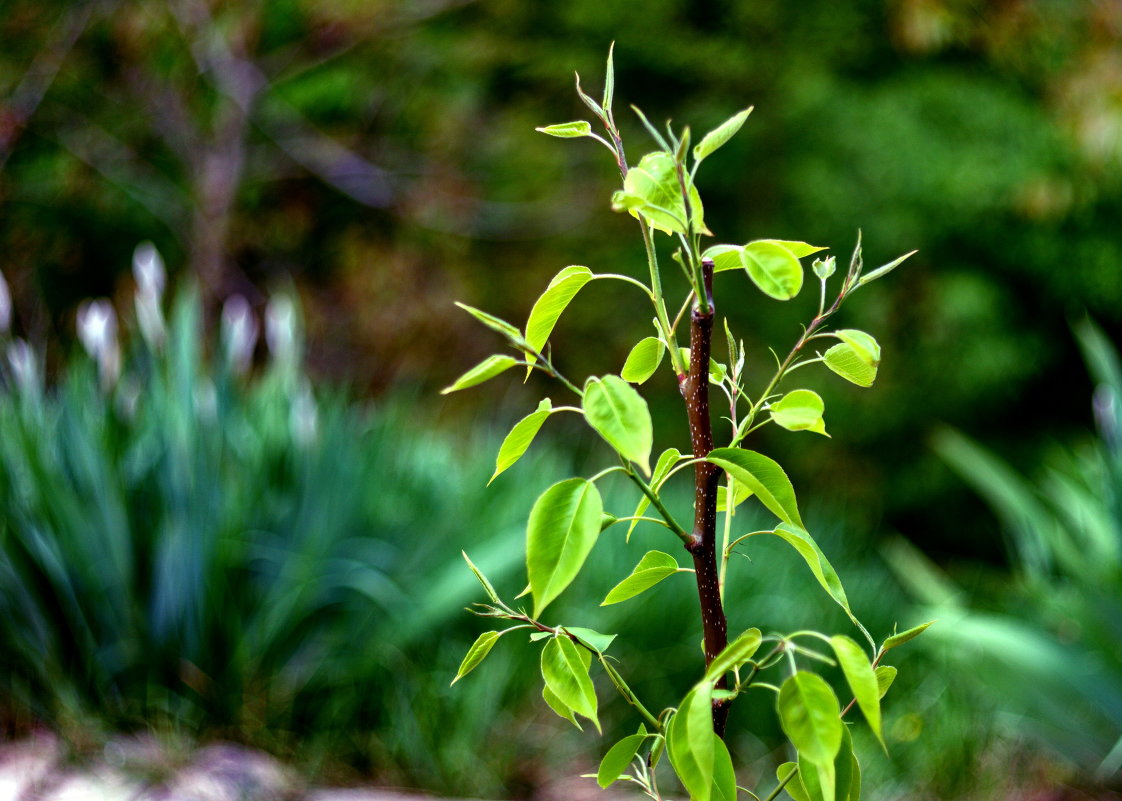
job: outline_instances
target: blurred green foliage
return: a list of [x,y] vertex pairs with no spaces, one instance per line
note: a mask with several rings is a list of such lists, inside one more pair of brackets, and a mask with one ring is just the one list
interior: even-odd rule
[[902,582],[941,621],[928,645],[941,653],[950,669],[960,672],[969,690],[986,697],[999,713],[1004,735],[1025,737],[1082,773],[1082,781],[1117,784],[1122,778],[1122,427],[1122,371],[1117,352],[1098,328],[1085,321],[1077,332],[1096,387],[1094,402],[1100,437],[1075,449],[1058,448],[1034,481],[1026,480],[1005,462],[955,431],[945,430],[937,437],[937,451],[988,502],[1000,521],[1014,565],[1013,579],[1003,573],[967,571],[957,584],[910,547],[897,543],[890,552]]

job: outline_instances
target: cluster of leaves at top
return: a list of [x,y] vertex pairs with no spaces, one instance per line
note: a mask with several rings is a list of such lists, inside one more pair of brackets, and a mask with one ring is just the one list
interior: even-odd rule
[[[779,390],[793,371],[818,363],[858,386],[869,387],[876,377],[881,350],[872,335],[853,329],[827,330],[826,324],[852,292],[889,272],[908,256],[864,274],[859,242],[833,303],[826,306],[826,284],[836,270],[834,257],[815,259],[812,270],[820,283],[819,310],[761,390],[753,396],[745,390],[745,349],[723,322],[729,361],[722,365],[711,357],[714,273],[741,269],[762,293],[781,302],[795,297],[803,285],[802,259],[825,249],[801,242],[769,239],[701,248],[707,229],[695,178],[700,164],[739,130],[752,110],[745,108],[692,146],[689,129],[659,131],[634,109],[659,147],[629,168],[612,109],[614,78],[610,53],[603,99],[598,103],[577,87],[578,94],[607,131],[600,137],[585,120],[538,129],[557,138],[593,138],[611,151],[624,181],[611,206],[638,219],[648,256],[649,284],[624,275],[594,273],[585,266],[570,266],[558,273],[532,308],[524,330],[466,304],[460,306],[506,339],[516,355],[493,355],[466,373],[444,392],[472,387],[517,366],[545,371],[576,396],[580,404],[556,406],[548,399],[516,424],[499,449],[495,476],[512,466],[527,449],[548,417],[562,411],[581,415],[618,456],[616,463],[589,478],[571,478],[553,485],[536,500],[528,521],[527,556],[529,610],[503,601],[485,576],[467,559],[490,600],[474,611],[514,624],[500,631],[485,631],[469,649],[454,682],[476,668],[502,636],[521,630],[540,645],[544,700],[556,713],[579,727],[583,717],[599,728],[597,698],[590,671],[593,660],[642,719],[638,731],[609,748],[595,777],[603,788],[620,779],[635,782],[650,798],[661,799],[657,770],[664,752],[683,787],[695,801],[735,801],[739,790],[758,800],[759,792],[739,787],[724,736],[729,704],[751,690],[775,693],[779,722],[797,757],[779,767],[767,800],[785,790],[797,801],[843,801],[860,797],[860,769],[844,717],[855,704],[883,746],[880,702],[897,671],[881,662],[886,652],[919,634],[927,624],[892,636],[878,646],[851,611],[842,582],[802,521],[791,480],[773,459],[740,446],[750,433],[771,422],[787,430],[825,433],[822,397],[808,389]],[[603,606],[629,600],[676,573],[694,573],[701,607],[706,670],[677,704],[654,714],[633,692],[607,652],[615,637],[578,626],[545,624],[544,610],[573,582],[602,531],[629,522],[626,540],[640,519],[656,522],[678,537],[693,560],[693,568],[682,567],[673,555],[651,549],[603,600]],[[869,645],[869,652],[851,637],[807,631],[781,634],[750,628],[729,641],[723,599],[728,558],[748,537],[774,534],[794,548],[819,584],[843,608]],[[588,378],[581,387],[564,377],[550,358],[547,341],[562,312],[585,285],[603,278],[636,285],[653,305],[655,334],[634,345],[619,374]],[[653,433],[648,406],[635,387],[651,377],[668,353],[685,402],[692,444],[689,454],[670,447],[650,467]],[[667,233],[680,246],[672,256],[691,288],[672,322],[664,299],[655,232]],[[625,474],[642,492],[634,514],[622,518],[605,512],[596,481],[616,471]],[[668,481],[690,467],[695,478],[695,522],[689,531],[676,520],[661,499]],[[779,520],[775,528],[730,538],[735,508],[753,496]],[[733,437],[726,447],[714,448],[709,408],[710,384],[726,396]],[[854,700],[843,708],[830,684],[806,665],[839,666]],[[676,331],[688,314],[690,345],[679,349]],[[723,541],[717,545],[717,513],[724,513]],[[818,342],[830,343],[823,353],[806,354]],[[764,680],[785,670],[789,675],[777,684]]]

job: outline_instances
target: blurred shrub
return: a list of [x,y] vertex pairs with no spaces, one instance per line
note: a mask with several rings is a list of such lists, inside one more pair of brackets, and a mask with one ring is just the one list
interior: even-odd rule
[[1012,581],[1000,575],[980,578],[976,591],[966,594],[909,547],[898,546],[893,553],[900,577],[942,623],[931,630],[933,639],[963,683],[987,695],[1007,736],[1030,739],[1097,781],[1119,782],[1122,765],[1122,373],[1116,351],[1098,328],[1086,322],[1077,331],[1086,361],[1098,386],[1093,400],[1100,438],[1083,448],[1060,451],[1033,484],[999,459],[957,432],[944,431],[935,442],[939,454],[985,499],[1000,519],[1014,565]]
[[[514,479],[482,496],[492,463],[489,453],[429,431],[409,415],[408,400],[371,408],[347,402],[339,392],[313,392],[301,366],[300,313],[289,297],[274,298],[266,311],[269,364],[251,371],[257,324],[239,297],[226,304],[221,343],[202,335],[198,295],[183,291],[165,328],[158,281],[146,281],[138,269],[137,313],[120,343],[113,310],[104,300],[82,306],[78,332],[88,351],[66,360],[58,386],[45,387],[38,357],[24,341],[10,340],[0,393],[0,713],[13,725],[56,724],[75,742],[96,741],[99,727],[233,737],[333,769],[347,764],[383,778],[482,793],[509,778],[518,753],[481,753],[474,748],[490,727],[510,724],[493,709],[509,707],[507,675],[500,669],[494,682],[446,698],[443,692],[472,633],[458,610],[473,598],[474,582],[457,553],[468,540],[479,563],[503,577],[519,562],[524,493]],[[530,473],[559,469],[548,452],[529,464]]]

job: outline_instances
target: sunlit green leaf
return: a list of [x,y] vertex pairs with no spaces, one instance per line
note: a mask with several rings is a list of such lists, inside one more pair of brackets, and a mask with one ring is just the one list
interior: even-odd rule
[[816,674],[804,671],[798,671],[784,682],[778,695],[777,708],[783,730],[799,753],[816,764],[832,763],[841,745],[842,731],[839,703],[828,683]]
[[[537,300],[531,310],[526,326],[525,339],[531,349],[538,352],[542,351],[559,317],[581,288],[592,279],[593,274],[586,266],[572,265],[561,270],[551,281],[547,288]],[[534,364],[536,357],[527,353],[527,363]]]
[[[735,509],[753,494],[749,488],[735,481],[733,483],[733,503],[732,508]],[[717,499],[717,513],[723,513],[728,511],[727,498],[727,488],[725,484],[721,484],[718,488]]]
[[499,638],[501,633],[494,631],[484,631],[476,640],[469,649],[451,683],[454,684],[473,670],[483,661]]
[[757,650],[761,642],[761,631],[757,628],[750,628],[737,637],[734,641],[728,644],[712,661],[706,671],[705,678],[710,681],[716,681],[725,673],[738,667],[750,660]]
[[808,430],[828,436],[823,419],[824,403],[818,393],[805,389],[798,389],[788,393],[769,407],[769,412],[772,420],[785,429],[793,431]]
[[736,777],[730,754],[727,747],[722,739],[714,734],[712,738],[714,752],[713,763],[713,780],[710,801],[736,801],[737,797]]
[[[715,273],[738,268],[743,268],[759,289],[767,295],[778,300],[789,300],[797,295],[803,284],[803,269],[796,256],[786,245],[791,244],[803,250],[814,247],[801,243],[787,243],[781,240],[757,240],[742,246],[724,244],[712,246],[703,252],[702,257],[713,259]],[[811,249],[806,252],[814,252],[818,249]]]
[[747,244],[742,251],[741,260],[750,278],[763,293],[777,300],[788,300],[795,297],[800,290],[803,282],[803,269],[797,258],[785,247],[773,241],[761,240]]
[[588,672],[588,664],[582,659],[579,648],[572,640],[565,636],[558,636],[550,639],[543,648],[541,659],[541,669],[546,685],[554,694],[560,702],[578,714],[591,720],[599,731],[597,713],[597,701],[594,688]]
[[835,796],[837,780],[836,773],[836,764],[834,760],[822,763],[816,763],[809,759],[805,753],[798,753],[799,777],[810,801],[836,801]]
[[646,402],[633,387],[617,375],[607,375],[602,378],[588,380],[582,402],[586,418],[591,427],[595,430],[626,459],[638,465],[646,475],[651,475],[649,462],[653,439],[653,431],[650,413]]
[[667,735],[667,745],[671,762],[677,775],[693,801],[710,801],[714,776],[715,735],[713,729],[710,685],[703,683],[694,688],[683,700],[677,712],[671,721]]
[[857,286],[862,286],[880,278],[890,272],[907,259],[919,251],[913,250],[882,266],[862,276],[858,282]]
[[552,136],[562,138],[575,138],[591,136],[591,126],[589,122],[585,121],[575,121],[534,128],[537,131]]
[[480,384],[502,373],[519,362],[515,358],[504,355],[493,355],[478,364],[462,375],[451,385],[441,390],[441,394],[447,394]]
[[813,262],[812,267],[813,271],[818,278],[822,280],[827,279],[833,275],[836,269],[836,260],[833,255],[825,259],[817,259]]
[[542,693],[543,699],[547,704],[556,714],[564,719],[569,721],[579,730],[583,731],[583,728],[575,716],[572,710],[568,707],[545,685],[542,689]]
[[880,698],[884,697],[894,681],[897,675],[897,668],[889,665],[881,665],[876,668],[875,673],[878,685],[878,691]]
[[488,485],[499,475],[518,461],[528,448],[543,424],[552,412],[552,403],[548,398],[541,401],[535,411],[521,419],[511,430],[504,439],[500,446],[496,460],[495,470],[488,482]]
[[636,344],[628,354],[621,372],[621,377],[626,381],[633,383],[642,384],[654,374],[662,360],[665,351],[665,347],[662,341],[656,337],[647,337]]
[[830,348],[823,354],[826,366],[834,372],[854,384],[864,387],[870,387],[875,380],[881,357],[880,346],[873,337],[864,332],[852,329],[830,332],[842,341]]
[[[686,214],[674,156],[664,150],[646,154],[638,164],[628,170],[623,190],[613,195],[613,209],[620,211],[625,210],[646,220],[653,228],[668,233],[687,233]],[[704,224],[702,203],[695,186],[689,185],[689,194],[693,232],[708,232]]]
[[725,470],[738,482],[752,491],[767,508],[781,520],[803,528],[792,484],[780,465],[770,458],[750,450],[735,448],[720,448],[710,452],[705,459]]
[[600,493],[593,483],[581,478],[573,478],[555,484],[539,497],[530,513],[527,536],[527,566],[531,591],[534,601],[534,616],[538,617],[544,608],[568,586],[578,573],[599,535],[602,504]]
[[668,554],[657,551],[649,551],[644,555],[631,574],[614,587],[605,598],[601,606],[615,604],[640,594],[678,571],[679,567],[675,559]]
[[797,775],[798,767],[797,762],[783,762],[776,770],[776,776],[778,781],[782,783],[791,773],[797,774],[791,778],[785,785],[785,789],[788,794],[795,801],[811,801],[803,784],[799,775]]
[[734,115],[712,131],[706,134],[694,149],[693,153],[696,161],[700,162],[726,143],[738,132],[754,108],[749,107]]
[[564,630],[576,638],[583,644],[599,653],[606,652],[617,635],[607,635],[588,628],[565,626]]
[[491,583],[482,572],[472,561],[467,555],[465,551],[461,551],[463,557],[472,572],[483,587],[488,596],[493,603],[499,603],[499,598]]
[[[669,448],[660,455],[657,461],[650,483],[651,488],[657,493],[670,470],[679,460],[681,455],[677,448]],[[651,502],[645,493],[641,495],[633,516],[638,517],[644,514]],[[629,541],[632,532],[639,521],[631,520],[626,539]]]
[[624,738],[612,746],[601,761],[597,774],[597,782],[601,788],[606,788],[619,779],[635,756],[643,742],[649,735],[643,734],[635,734]]
[[[709,378],[710,382],[718,384],[723,382],[727,374],[727,366],[718,362],[714,359],[710,357],[709,364]],[[679,353],[682,361],[687,367],[690,363],[690,348],[684,347],[679,347]]]
[[816,246],[800,241],[772,239],[758,240],[756,241],[769,242],[782,246],[798,259],[826,250],[827,248],[823,246]]
[[917,637],[936,621],[929,621],[887,638],[884,643],[884,650],[888,650],[902,645]]
[[454,304],[464,310],[488,327],[503,335],[511,341],[517,344],[524,344],[524,340],[518,328],[499,318],[463,303],[457,302]]
[[708,247],[702,254],[702,259],[711,259],[714,263],[714,272],[717,273],[744,267],[740,254],[743,246],[728,244],[719,244]]
[[868,657],[860,646],[850,638],[843,635],[834,635],[830,641],[849,686],[872,731],[882,743],[880,698],[877,680],[872,666]]
[[614,41],[610,45],[606,63],[605,80],[602,107],[606,112],[611,110],[614,98],[615,75],[614,68]]

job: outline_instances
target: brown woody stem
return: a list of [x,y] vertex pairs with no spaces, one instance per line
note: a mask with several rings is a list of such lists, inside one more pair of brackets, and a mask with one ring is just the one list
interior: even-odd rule
[[[686,547],[693,558],[700,603],[707,666],[727,645],[727,623],[721,597],[716,548],[716,510],[720,471],[714,464],[699,461],[695,466],[695,509],[694,528]],[[690,356],[689,372],[681,381],[680,387],[686,406],[694,458],[704,458],[714,447],[709,406],[709,371],[714,313],[712,295],[713,261],[706,258],[702,264],[706,311],[700,302],[695,304],[691,313]],[[713,702],[713,722],[715,733],[723,737],[728,711],[727,700]],[[723,690],[728,685],[723,676],[717,687]]]

